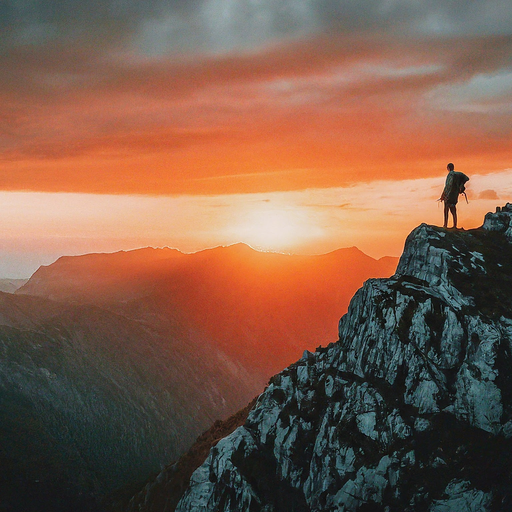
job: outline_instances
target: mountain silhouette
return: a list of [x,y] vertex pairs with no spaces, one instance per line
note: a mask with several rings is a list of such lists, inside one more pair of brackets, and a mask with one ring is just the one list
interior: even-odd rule
[[14,279],[4,278],[0,280],[0,292],[14,293],[18,289],[26,283],[29,279]]
[[255,251],[244,243],[211,249],[188,255],[171,249],[148,249],[110,254],[96,254],[77,257],[64,257],[48,267],[41,267],[17,293],[35,295],[61,301],[93,304],[120,312],[124,315],[154,324],[178,313],[187,323],[190,329],[199,331],[220,349],[260,375],[262,384],[274,373],[298,358],[305,348],[312,349],[318,344],[335,339],[337,319],[347,308],[351,296],[367,278],[388,276],[394,272],[398,258],[373,259],[355,248],[342,249],[320,256],[299,256]]

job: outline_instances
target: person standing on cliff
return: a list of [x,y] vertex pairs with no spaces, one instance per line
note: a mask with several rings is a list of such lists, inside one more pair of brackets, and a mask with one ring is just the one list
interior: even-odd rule
[[459,194],[465,193],[465,184],[470,178],[463,173],[454,171],[454,164],[450,162],[447,166],[448,173],[446,180],[444,189],[439,201],[444,201],[444,228],[447,228],[449,211],[451,212],[453,217],[453,228],[457,230],[457,214],[456,207],[458,200]]

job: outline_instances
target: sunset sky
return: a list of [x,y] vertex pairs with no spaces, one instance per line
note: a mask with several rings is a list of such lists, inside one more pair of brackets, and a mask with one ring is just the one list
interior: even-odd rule
[[468,187],[469,204],[459,204],[461,225],[467,228],[481,225],[484,213],[512,199],[512,11],[509,0],[464,1],[370,0],[147,0],[5,0],[0,5],[0,277],[24,277],[63,254],[110,251],[147,246],[172,246],[188,252],[241,240],[262,249],[315,254],[354,245],[374,257],[400,254],[407,233],[421,222],[442,224],[442,208],[436,201],[442,190],[448,161],[471,177]]

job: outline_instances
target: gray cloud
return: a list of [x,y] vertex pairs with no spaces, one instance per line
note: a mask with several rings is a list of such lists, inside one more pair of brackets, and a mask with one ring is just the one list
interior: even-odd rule
[[146,0],[142,2],[135,0],[6,0],[0,3],[0,42],[7,46],[43,43],[50,41],[87,41],[91,44],[108,45],[129,44],[145,20],[169,15],[178,18],[186,17],[195,12],[204,0]]
[[159,8],[157,17],[152,16],[151,11],[142,20],[136,32],[134,40],[142,52],[157,53],[190,50],[217,52],[245,49],[286,38],[317,34],[387,32],[397,35],[426,36],[511,34],[512,30],[512,11],[507,0],[491,0],[484,2],[460,0],[450,1],[412,2],[408,0],[242,0],[204,0],[195,3],[177,17],[175,9]]
[[143,2],[135,0],[6,0],[0,3],[0,39],[5,44],[35,43],[53,40],[89,40],[92,45],[121,45],[149,54],[192,52],[219,52],[245,49],[289,37],[301,37],[305,34],[345,32],[383,32],[430,35],[467,34],[510,34],[512,29],[512,12],[508,0],[467,1],[463,0],[421,2],[408,0],[174,0],[147,0]]

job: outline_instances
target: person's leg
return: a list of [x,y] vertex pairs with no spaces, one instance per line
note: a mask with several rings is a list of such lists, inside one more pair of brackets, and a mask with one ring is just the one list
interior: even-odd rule
[[450,210],[452,214],[453,218],[453,226],[456,230],[457,226],[457,216],[456,205],[450,205]]
[[443,227],[446,228],[447,228],[448,218],[449,206],[447,202],[445,200],[444,205],[444,223]]

